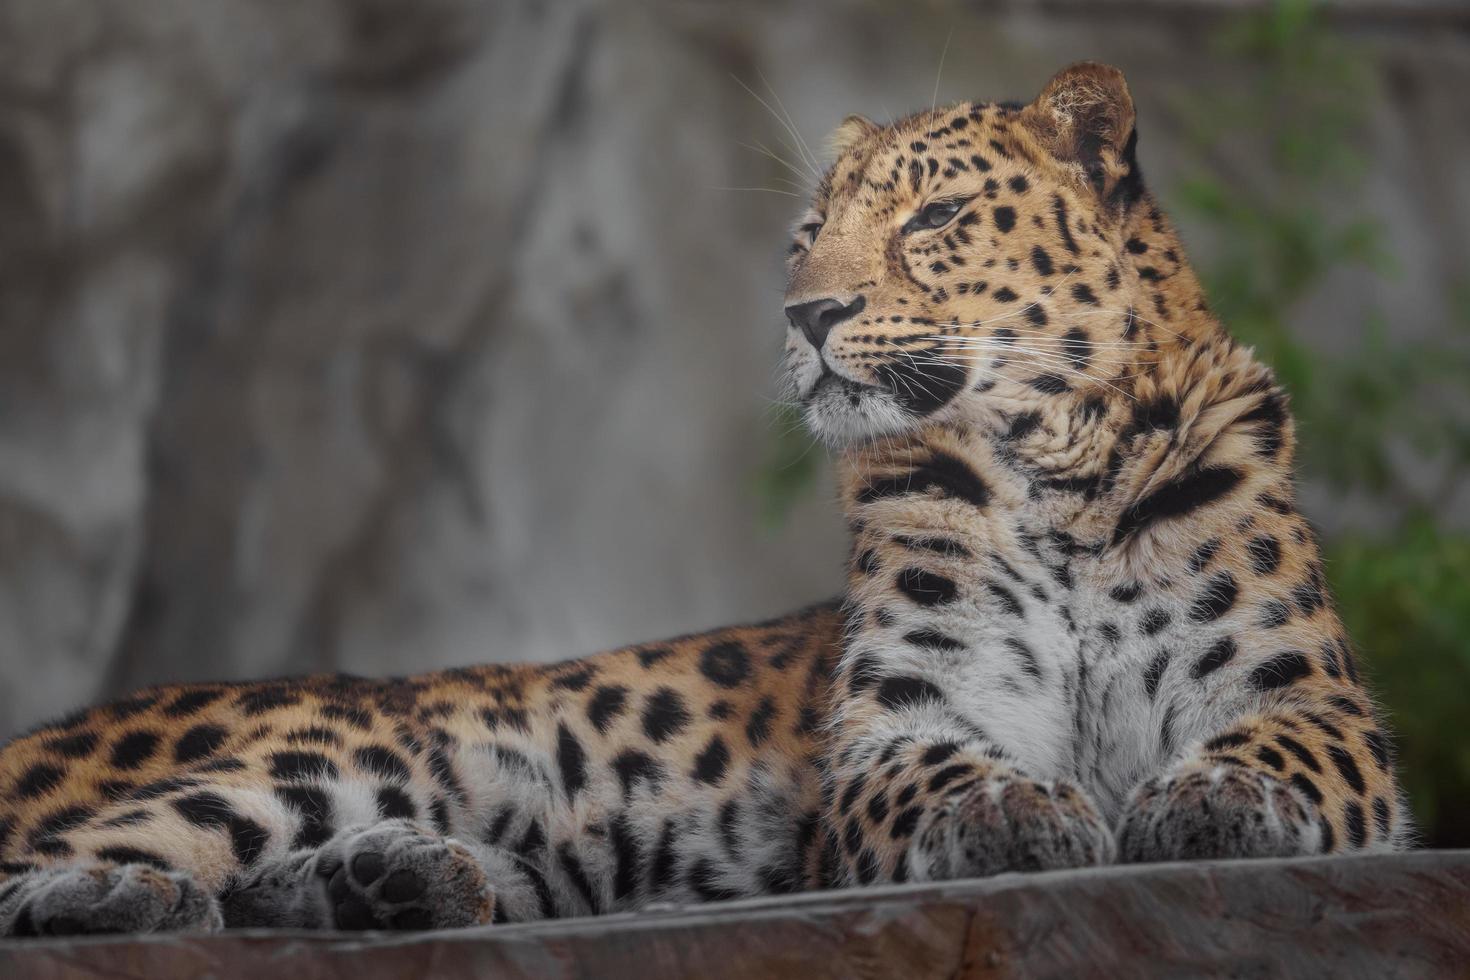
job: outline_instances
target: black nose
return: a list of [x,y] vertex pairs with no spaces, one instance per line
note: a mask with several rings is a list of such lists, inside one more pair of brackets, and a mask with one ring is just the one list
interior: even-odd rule
[[837,299],[829,298],[785,306],[785,311],[792,325],[800,329],[814,348],[820,352],[828,335],[833,328],[860,313],[865,307],[865,297],[860,296],[845,304]]

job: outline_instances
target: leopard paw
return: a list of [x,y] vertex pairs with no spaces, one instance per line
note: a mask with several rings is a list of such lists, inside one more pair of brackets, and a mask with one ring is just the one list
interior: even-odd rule
[[256,868],[249,879],[239,883],[222,897],[225,921],[230,928],[269,927],[356,930],[385,929],[411,930],[453,928],[488,923],[497,904],[482,865],[466,846],[404,820],[393,820],[342,830],[317,849],[296,851],[275,862]]
[[483,869],[470,850],[458,842],[429,833],[403,821],[390,821],[359,830],[345,832],[323,846],[312,872],[324,884],[331,927],[344,930],[390,929],[409,930],[454,928],[489,923],[494,909],[494,898]]
[[0,936],[26,937],[118,933],[179,932],[209,932],[222,928],[221,910],[214,897],[186,872],[164,871],[147,864],[99,865],[48,868],[30,872],[0,889]]
[[1042,782],[1018,774],[988,778],[960,795],[944,801],[911,844],[910,862],[920,877],[937,880],[990,875],[1008,871],[1033,871],[1104,864],[1112,860],[1112,833],[1093,803],[1082,790],[1068,781]]
[[1212,764],[1146,782],[1133,791],[1117,831],[1119,860],[1129,862],[1292,856],[1319,852],[1322,845],[1322,830],[1311,803],[1294,787],[1269,775],[1236,765]]

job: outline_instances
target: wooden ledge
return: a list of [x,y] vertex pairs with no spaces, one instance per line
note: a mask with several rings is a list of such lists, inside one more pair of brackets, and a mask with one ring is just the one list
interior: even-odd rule
[[249,931],[206,936],[159,936],[0,941],[0,978],[106,977],[151,979],[188,977],[372,980],[394,977],[499,978],[604,977],[658,978],[787,977],[797,978],[1201,975],[1384,977],[1464,976],[1470,972],[1470,851],[1423,851],[1392,855],[1133,866],[993,877],[942,884],[839,891],[592,918],[419,934],[351,934]]

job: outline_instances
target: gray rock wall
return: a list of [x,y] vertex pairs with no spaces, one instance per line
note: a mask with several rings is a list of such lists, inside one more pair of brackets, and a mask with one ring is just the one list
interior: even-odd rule
[[[491,0],[0,0],[0,732],[143,682],[331,669],[400,673],[475,661],[564,657],[606,646],[770,614],[836,593],[846,544],[825,483],[776,534],[762,529],[751,485],[770,442],[771,372],[780,341],[781,250],[796,201],[746,187],[785,189],[783,167],[739,144],[780,138],[778,123],[731,78],[770,83],[813,145],[849,110],[885,116],[932,100],[939,53],[952,32],[938,97],[1029,95],[1065,61],[1098,57],[1128,69],[1141,106],[1144,163],[1159,184],[1174,172],[1179,127],[1167,97],[1181,86],[1233,83],[1204,52],[1212,14],[1167,15],[1118,7],[849,4],[574,3]],[[1384,33],[1389,96],[1376,115],[1384,163],[1368,190],[1413,260],[1387,296],[1348,281],[1307,318],[1326,336],[1336,315],[1370,302],[1428,319],[1470,228],[1461,95],[1470,81],[1470,45],[1431,16]]]

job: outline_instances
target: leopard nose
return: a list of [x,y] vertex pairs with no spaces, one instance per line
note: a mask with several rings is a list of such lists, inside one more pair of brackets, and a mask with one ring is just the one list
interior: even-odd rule
[[816,350],[820,352],[828,335],[833,328],[857,315],[865,308],[865,297],[859,296],[847,303],[834,298],[827,298],[785,306],[785,312],[792,325],[800,330]]

